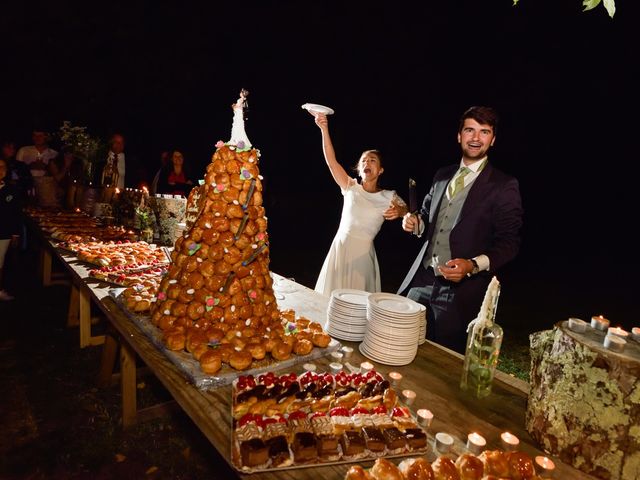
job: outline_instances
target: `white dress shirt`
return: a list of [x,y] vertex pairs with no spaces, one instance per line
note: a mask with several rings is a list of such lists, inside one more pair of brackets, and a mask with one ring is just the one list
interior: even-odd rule
[[[53,159],[57,156],[58,152],[48,147],[40,153],[35,146],[24,146],[19,149],[16,155],[16,160],[24,163],[29,166],[39,159],[46,165],[48,165],[49,161]],[[46,169],[30,169],[32,176],[37,177],[46,175]]]

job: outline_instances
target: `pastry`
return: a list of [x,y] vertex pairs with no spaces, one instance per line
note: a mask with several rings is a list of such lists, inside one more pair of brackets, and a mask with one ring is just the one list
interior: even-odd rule
[[448,457],[444,456],[440,456],[431,464],[432,468],[435,475],[435,480],[461,480],[457,470],[455,463]]
[[481,480],[484,475],[484,465],[478,457],[470,454],[464,454],[459,456],[455,463],[459,473],[461,480]]
[[374,463],[370,470],[370,475],[376,480],[404,480],[402,474],[396,465],[388,460],[384,458],[378,458]]

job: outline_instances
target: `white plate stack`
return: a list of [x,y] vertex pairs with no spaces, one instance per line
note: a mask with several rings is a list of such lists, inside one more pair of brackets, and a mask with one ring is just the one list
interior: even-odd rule
[[421,322],[418,340],[419,345],[423,344],[426,340],[426,331],[427,323],[426,312],[426,308],[424,305],[420,304],[421,311],[420,312],[420,322]]
[[352,289],[336,289],[332,291],[328,307],[326,330],[331,337],[341,340],[350,341],[362,341],[365,334],[367,322],[367,299],[371,293],[365,291]]
[[366,331],[364,338],[359,347],[362,354],[371,359],[380,363],[397,366],[409,364],[416,356],[424,315],[423,306],[414,301],[399,295],[388,293],[371,293],[368,298]]

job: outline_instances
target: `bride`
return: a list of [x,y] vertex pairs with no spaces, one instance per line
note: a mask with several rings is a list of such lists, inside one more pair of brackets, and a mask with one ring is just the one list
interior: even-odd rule
[[394,191],[381,189],[378,185],[378,179],[384,171],[381,162],[381,154],[376,150],[367,150],[362,153],[356,167],[361,183],[347,173],[337,160],[329,132],[328,120],[325,114],[311,111],[316,123],[321,130],[324,158],[335,181],[340,188],[343,196],[343,206],[340,224],[323,265],[314,290],[329,296],[333,290],[345,288],[376,292],[381,290],[380,272],[373,241],[384,221],[402,218],[407,212],[407,205]]

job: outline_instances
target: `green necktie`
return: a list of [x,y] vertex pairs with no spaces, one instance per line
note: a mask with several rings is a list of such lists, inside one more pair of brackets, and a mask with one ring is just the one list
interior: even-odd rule
[[448,189],[449,189],[449,196],[452,200],[458,193],[464,189],[464,178],[472,171],[468,167],[464,166],[460,168],[454,181],[450,182]]

